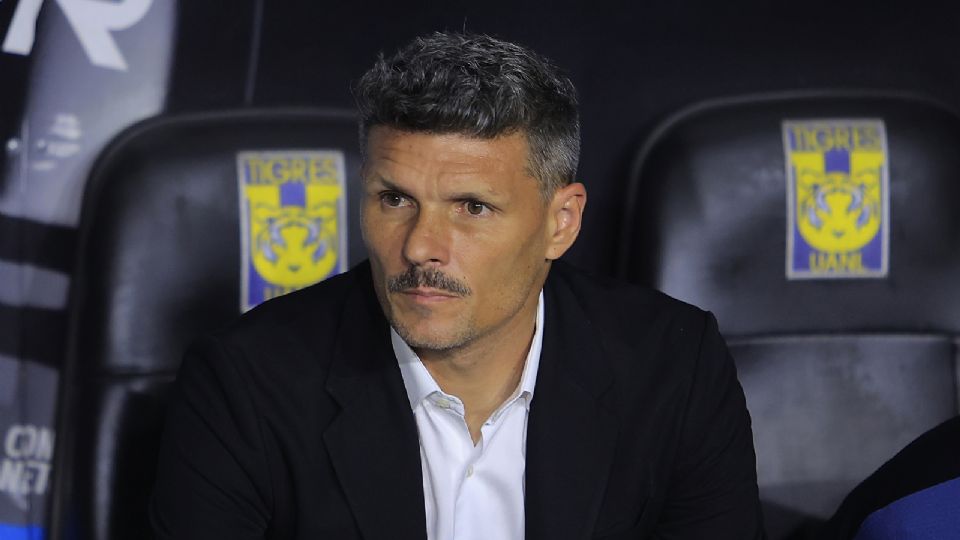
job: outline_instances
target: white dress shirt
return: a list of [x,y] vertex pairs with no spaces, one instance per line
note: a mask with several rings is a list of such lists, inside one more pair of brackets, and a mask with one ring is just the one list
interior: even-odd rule
[[443,392],[413,350],[391,328],[391,339],[419,432],[427,533],[429,540],[520,540],[524,538],[524,480],[527,420],[539,365],[542,342],[544,304],[542,291],[538,303],[535,331],[518,387],[482,426],[480,440],[474,445],[466,422],[464,405],[458,397]]

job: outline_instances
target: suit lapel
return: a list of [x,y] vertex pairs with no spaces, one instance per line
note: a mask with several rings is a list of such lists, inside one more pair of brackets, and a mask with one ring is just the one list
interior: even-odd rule
[[600,343],[578,301],[562,281],[554,278],[555,268],[547,285],[545,295],[546,310],[542,355],[528,425],[525,484],[526,538],[558,540],[590,538],[603,497],[615,449],[619,426],[615,414],[612,393],[607,392],[612,382],[612,376],[606,365]]
[[426,539],[424,500],[417,430],[389,339],[389,329],[370,286],[369,272],[361,272],[344,311],[334,360],[326,387],[342,407],[340,414],[323,434],[337,476],[363,536],[367,540]]

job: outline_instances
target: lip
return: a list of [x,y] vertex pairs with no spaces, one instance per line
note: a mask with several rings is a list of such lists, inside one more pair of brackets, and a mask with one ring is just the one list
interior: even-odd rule
[[408,289],[401,292],[401,294],[416,302],[423,303],[431,303],[440,302],[457,299],[459,297],[446,291],[428,288],[418,288],[414,289]]

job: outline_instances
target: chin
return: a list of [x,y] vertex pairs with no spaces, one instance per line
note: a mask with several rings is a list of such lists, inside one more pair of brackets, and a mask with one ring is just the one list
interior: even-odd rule
[[446,351],[462,347],[472,339],[472,334],[469,332],[446,332],[438,331],[434,328],[423,330],[414,330],[398,321],[394,321],[393,326],[402,339],[414,350]]

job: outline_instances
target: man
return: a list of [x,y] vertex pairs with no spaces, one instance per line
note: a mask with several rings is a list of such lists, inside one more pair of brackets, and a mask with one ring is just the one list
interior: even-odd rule
[[341,276],[262,305],[225,330],[198,343],[186,357],[170,409],[151,514],[159,538],[302,539],[417,539],[758,538],[761,534],[750,422],[731,361],[711,315],[649,290],[588,278],[556,261],[572,245],[579,232],[587,192],[574,180],[579,150],[579,131],[574,86],[531,50],[484,36],[436,34],[416,40],[390,59],[381,59],[357,84],[363,148],[362,229],[371,260]]

